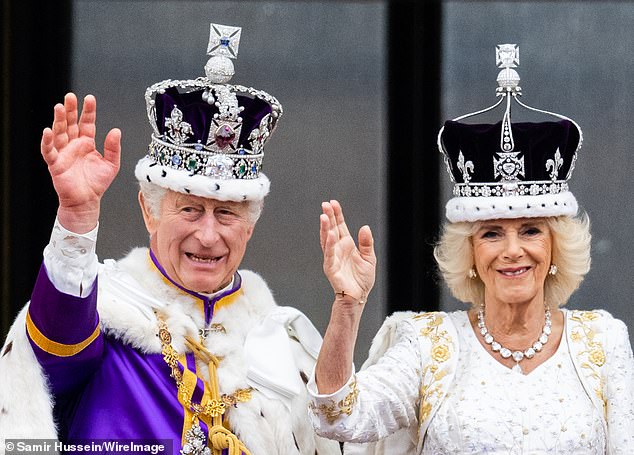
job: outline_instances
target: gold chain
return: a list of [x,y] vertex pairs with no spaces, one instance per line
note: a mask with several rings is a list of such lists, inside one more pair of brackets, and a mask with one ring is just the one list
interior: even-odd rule
[[198,403],[192,402],[191,398],[193,390],[184,383],[178,360],[179,356],[171,344],[172,338],[167,326],[161,317],[157,315],[159,330],[159,337],[162,347],[162,351],[163,359],[171,369],[171,377],[175,379],[179,395],[183,401],[192,411],[196,416],[201,415],[210,417],[216,417],[224,414],[228,406],[234,406],[239,402],[248,402],[251,398],[252,388],[242,389],[238,389],[231,395],[224,394],[218,399],[212,399],[205,403]]

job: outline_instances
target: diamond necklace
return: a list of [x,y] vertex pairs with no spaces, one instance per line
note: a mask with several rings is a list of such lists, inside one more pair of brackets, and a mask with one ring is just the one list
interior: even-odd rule
[[512,368],[513,371],[524,375],[524,373],[519,363],[526,358],[531,359],[536,353],[541,351],[544,345],[546,344],[551,333],[551,313],[549,308],[545,305],[545,322],[540,337],[528,348],[523,351],[518,350],[512,351],[496,341],[485,325],[484,316],[484,307],[482,306],[478,312],[478,326],[481,334],[486,344],[490,345],[491,350],[495,352],[499,352],[502,358],[506,359],[512,357],[516,363]]

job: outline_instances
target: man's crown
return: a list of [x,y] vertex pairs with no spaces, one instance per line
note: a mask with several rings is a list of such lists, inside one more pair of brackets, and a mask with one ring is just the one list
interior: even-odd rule
[[207,52],[210,57],[205,66],[205,76],[192,80],[166,80],[150,86],[145,93],[148,118],[153,131],[147,156],[138,163],[135,173],[139,180],[146,180],[176,191],[223,200],[261,200],[268,192],[270,184],[265,175],[261,173],[264,145],[274,130],[283,111],[279,102],[266,92],[249,87],[227,84],[235,72],[231,59],[237,58],[241,28],[212,24]]

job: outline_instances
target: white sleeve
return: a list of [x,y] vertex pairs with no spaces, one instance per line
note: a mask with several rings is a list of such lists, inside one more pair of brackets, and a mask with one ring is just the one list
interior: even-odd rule
[[418,340],[412,324],[402,323],[398,325],[396,341],[377,363],[364,370],[352,375],[348,382],[338,391],[329,395],[321,395],[317,393],[314,371],[308,386],[311,402],[310,406],[313,425],[319,435],[332,439],[348,442],[373,442],[386,437],[400,429],[418,425],[417,418],[417,405],[419,400],[421,361]]
[[86,234],[76,234],[64,228],[56,218],[49,243],[44,250],[44,263],[48,277],[58,291],[77,297],[83,297],[91,293],[97,275],[98,263],[96,252],[96,243],[98,226]]
[[609,455],[633,454],[634,448],[634,359],[627,328],[623,322],[617,319],[613,323],[608,333],[609,345],[607,359],[606,400],[607,408],[606,415],[610,450]]

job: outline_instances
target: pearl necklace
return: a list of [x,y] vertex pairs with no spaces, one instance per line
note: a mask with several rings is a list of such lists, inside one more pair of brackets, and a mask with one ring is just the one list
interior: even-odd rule
[[478,326],[486,344],[488,344],[493,352],[499,352],[502,358],[506,359],[512,357],[516,363],[512,368],[513,371],[524,375],[524,373],[519,363],[526,358],[531,359],[536,353],[541,351],[544,345],[546,344],[551,333],[551,313],[549,308],[545,306],[545,322],[540,337],[528,348],[523,351],[518,350],[512,351],[497,342],[487,328],[484,321],[484,308],[482,307],[478,312]]

